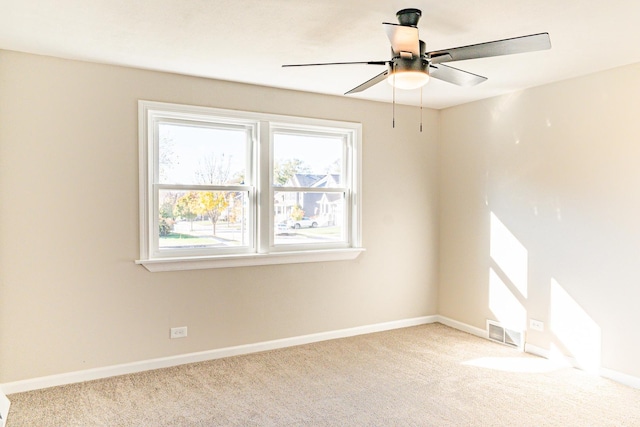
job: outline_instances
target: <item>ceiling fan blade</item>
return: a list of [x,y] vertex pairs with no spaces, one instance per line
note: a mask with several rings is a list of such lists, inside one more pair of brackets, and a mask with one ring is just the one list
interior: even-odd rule
[[311,66],[334,65],[342,65],[357,64],[380,65],[387,65],[390,61],[357,61],[355,62],[341,62],[319,63],[295,64],[290,64],[282,65],[282,67],[294,67]]
[[487,80],[488,78],[462,70],[442,64],[430,67],[429,74],[431,77],[464,87],[474,86]]
[[407,26],[389,23],[383,23],[385,26],[385,30],[391,43],[392,49],[394,54],[398,55],[402,52],[410,52],[415,57],[420,57],[420,49],[418,29],[417,27]]
[[541,33],[529,35],[460,47],[441,50],[426,53],[431,59],[431,63],[437,64],[437,63],[489,57],[514,54],[542,50],[551,48],[550,38],[548,33]]
[[389,70],[382,71],[383,72],[345,93],[345,95],[364,91],[370,87],[375,85],[380,82],[386,79],[387,75],[389,74]]

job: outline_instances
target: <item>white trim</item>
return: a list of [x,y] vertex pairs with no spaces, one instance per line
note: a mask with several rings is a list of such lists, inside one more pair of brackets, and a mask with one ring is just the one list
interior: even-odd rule
[[[138,104],[139,148],[139,175],[140,259],[135,262],[144,266],[150,271],[169,271],[292,263],[345,260],[352,260],[362,252],[361,244],[362,218],[361,163],[362,123],[270,114],[139,100]],[[241,189],[240,186],[212,186],[159,184],[158,173],[158,124],[166,122],[188,122],[221,123],[225,126],[238,126],[249,131],[252,149],[247,154],[250,164],[247,168],[247,184],[242,189],[249,192],[250,205],[249,214],[251,245],[244,247],[177,249],[159,248],[158,233],[158,194],[161,189],[184,189],[205,188],[218,191]],[[334,135],[343,137],[346,168],[344,174],[348,186],[344,189],[331,188],[331,192],[343,191],[347,196],[344,212],[347,235],[339,242],[319,242],[293,245],[274,245],[272,240],[273,190],[271,183],[272,155],[271,137],[274,131],[306,132],[310,135]],[[297,191],[305,191],[310,189],[301,188]]]
[[438,315],[438,322],[450,327],[466,332],[479,337],[488,339],[488,331],[460,322],[444,316]]
[[[637,377],[613,370],[601,367],[596,373],[600,376],[604,377],[633,388],[640,389],[640,377]],[[540,347],[529,344],[526,344],[525,351],[528,353],[536,355],[550,360],[551,356],[549,351]],[[577,360],[573,357],[562,355],[562,361],[569,366],[579,369],[582,369]]]
[[[640,389],[640,377],[636,377],[613,370],[605,368],[601,368],[595,373],[602,377],[607,378],[622,384],[633,388]],[[488,339],[488,332],[479,328],[439,315],[436,316],[438,322],[459,330],[484,338]],[[524,352],[548,359],[551,359],[552,355],[548,350],[525,342],[524,348]],[[577,369],[583,369],[576,359],[570,356],[562,355],[562,363]]]
[[526,344],[525,348],[525,352],[541,357],[551,360],[555,360],[566,366],[586,371],[586,372],[603,376],[601,372],[604,368],[599,369],[594,372],[594,370],[581,364],[576,358],[562,354],[554,353],[553,355],[549,350],[530,344]]
[[0,388],[0,427],[4,427],[6,424],[6,420],[7,420],[10,407],[10,401],[6,396]]
[[[550,354],[548,350],[542,348],[528,343],[525,343],[525,352],[531,354],[548,359],[550,358]],[[571,365],[575,367],[577,367],[578,366],[572,363]]]
[[[482,338],[488,338],[487,332],[479,328],[439,315],[433,315],[420,317],[319,333],[237,346],[129,363],[24,380],[0,384],[0,412],[5,419],[8,413],[10,403],[8,399],[4,403],[2,392],[10,394],[122,375],[210,360],[289,347],[317,342],[354,336],[433,323],[439,323]],[[601,368],[598,375],[640,390],[640,378],[609,369]],[[549,351],[530,344],[525,344],[525,352],[549,359]],[[567,363],[571,366],[578,367],[574,358],[566,357]]]
[[249,266],[317,262],[348,260],[352,260],[358,257],[365,248],[347,248],[343,249],[334,249],[292,252],[274,252],[262,254],[235,254],[226,256],[220,255],[209,257],[165,258],[142,260],[135,260],[136,264],[142,265],[151,272],[173,271],[218,268],[241,267]]
[[607,378],[622,384],[638,389],[640,389],[640,377],[636,377],[616,371],[604,368],[600,368],[600,375],[605,378]]
[[438,316],[433,315],[343,329],[269,341],[179,355],[105,367],[54,375],[1,384],[0,386],[6,393],[10,394],[87,381],[169,367],[185,364],[205,361],[246,354],[259,352],[329,340],[385,331],[438,322]]

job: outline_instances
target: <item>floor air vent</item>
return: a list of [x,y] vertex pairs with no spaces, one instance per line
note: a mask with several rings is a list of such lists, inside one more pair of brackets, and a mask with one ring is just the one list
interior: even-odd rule
[[495,321],[487,320],[487,324],[488,336],[490,340],[521,349],[523,349],[524,343],[524,336],[523,332],[507,328]]

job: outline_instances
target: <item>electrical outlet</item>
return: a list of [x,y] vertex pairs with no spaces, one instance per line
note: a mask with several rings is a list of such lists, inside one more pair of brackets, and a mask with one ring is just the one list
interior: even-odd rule
[[172,339],[179,338],[183,338],[187,337],[187,327],[185,326],[183,327],[179,327],[171,328],[170,331],[170,338]]
[[530,319],[530,329],[533,330],[541,332],[545,331],[544,330],[544,322],[538,320],[532,319]]

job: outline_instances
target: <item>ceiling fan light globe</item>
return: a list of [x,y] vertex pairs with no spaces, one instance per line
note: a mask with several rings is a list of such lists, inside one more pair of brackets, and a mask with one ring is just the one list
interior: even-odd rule
[[424,72],[418,71],[399,71],[390,74],[387,78],[388,83],[398,89],[406,90],[410,90],[417,89],[427,84],[430,78],[428,74]]

